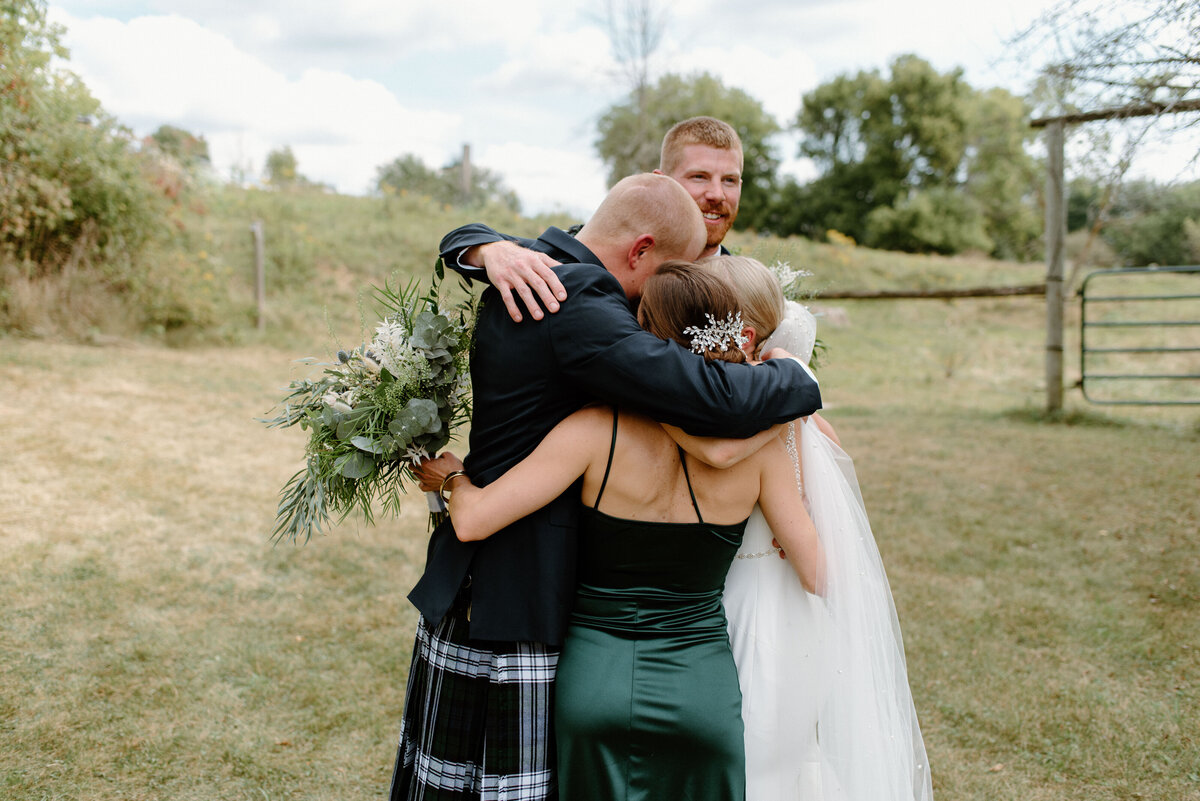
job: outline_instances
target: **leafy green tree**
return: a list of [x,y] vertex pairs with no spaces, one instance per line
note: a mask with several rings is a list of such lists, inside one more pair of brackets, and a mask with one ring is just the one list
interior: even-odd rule
[[[833,228],[869,245],[913,250],[984,249],[1006,257],[1028,257],[1039,232],[1038,216],[1031,209],[1037,188],[1036,166],[1023,147],[1032,135],[1025,123],[1026,111],[1023,101],[1002,90],[976,91],[965,82],[960,69],[941,74],[917,56],[903,55],[892,61],[887,77],[874,70],[839,76],[804,95],[795,124],[804,134],[799,153],[812,159],[822,174],[806,186],[784,186],[777,203],[794,206],[770,212],[775,233],[799,232],[814,236]],[[906,235],[897,228],[905,223],[914,227]],[[941,219],[946,230],[936,230]]]
[[1028,107],[1025,101],[1002,88],[973,91],[968,101],[967,145],[959,170],[963,192],[981,212],[986,236],[992,240],[991,254],[999,258],[1029,260],[1037,258],[1040,251],[1043,222],[1039,200],[1042,189],[1042,170],[1026,147],[1037,134],[1027,125]]
[[428,167],[420,158],[411,154],[406,154],[378,167],[376,173],[376,187],[383,195],[402,192],[418,195],[427,195],[441,202],[448,202],[447,185],[441,173]]
[[953,180],[966,149],[968,125],[966,103],[970,90],[958,70],[942,75],[917,56],[905,55],[892,62],[887,79],[875,70],[840,76],[804,95],[796,124],[804,134],[799,153],[812,159],[822,172],[820,186],[813,189],[827,194],[827,228],[834,228],[861,241],[867,239],[867,216],[876,208],[894,204],[909,191],[945,185]]
[[1200,181],[1166,187],[1151,181],[1137,181],[1126,184],[1114,203],[1111,217],[1103,232],[1104,239],[1112,246],[1124,263],[1133,266],[1150,265],[1181,265],[1195,263],[1196,254],[1189,233],[1195,232],[1200,219]]
[[148,182],[130,133],[104,112],[78,78],[53,62],[68,55],[61,43],[62,28],[46,21],[46,4],[37,0],[11,0],[0,6],[0,157],[0,251],[24,265],[30,275],[56,270],[70,258],[97,257],[113,259],[134,253],[164,224],[162,198]]
[[264,173],[266,183],[273,188],[286,188],[305,181],[298,171],[298,162],[290,146],[280,148],[270,151],[266,159]]
[[991,251],[994,243],[985,231],[985,221],[983,211],[973,199],[947,187],[937,186],[917,191],[898,200],[894,205],[877,207],[867,216],[867,239],[872,246],[887,250],[931,252],[950,254],[968,250]]
[[736,228],[757,228],[765,217],[771,197],[774,193],[779,160],[768,139],[782,129],[764,109],[761,103],[740,89],[727,87],[716,77],[703,73],[686,77],[669,73],[644,90],[641,104],[634,95],[607,110],[600,118],[595,146],[607,169],[610,186],[629,174],[649,171],[659,167],[662,137],[678,121],[705,114],[726,121],[737,131],[744,147],[743,188]]
[[186,167],[211,164],[208,144],[203,135],[197,136],[182,128],[164,124],[159,127],[149,138],[161,152],[170,156]]
[[469,186],[464,193],[462,159],[456,159],[440,170],[432,169],[416,156],[407,154],[378,167],[376,174],[376,189],[384,195],[405,193],[426,196],[443,205],[465,207],[481,207],[491,204],[497,204],[516,213],[520,211],[519,197],[508,188],[499,174],[477,165],[470,165]]
[[1071,232],[1092,226],[1096,220],[1096,215],[1102,201],[1103,190],[1097,181],[1086,177],[1078,177],[1068,182],[1067,189],[1067,231]]

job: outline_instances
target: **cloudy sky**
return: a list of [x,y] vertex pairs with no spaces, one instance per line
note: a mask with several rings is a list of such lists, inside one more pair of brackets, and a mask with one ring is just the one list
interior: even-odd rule
[[[416,154],[432,167],[448,163],[469,142],[474,162],[501,173],[530,213],[560,209],[582,216],[599,202],[605,190],[603,168],[593,148],[597,118],[624,94],[596,2],[567,4],[559,0],[446,0],[434,3],[412,0],[237,0],[59,0],[50,2],[51,19],[65,25],[70,64],[109,112],[143,136],[166,122],[206,136],[216,169],[227,177],[235,167],[258,177],[270,149],[291,145],[304,175],[350,194],[369,191],[377,167],[405,153]],[[757,98],[783,124],[795,116],[801,94],[839,73],[886,66],[893,56],[913,51],[943,71],[960,65],[975,87],[1002,86],[1023,94],[1032,75],[1006,56],[1005,38],[1034,19],[1051,0],[980,3],[957,0],[724,0],[667,4],[668,24],[653,64],[654,73],[708,71]],[[780,140],[786,170],[804,177],[809,167],[793,158],[794,142]]]

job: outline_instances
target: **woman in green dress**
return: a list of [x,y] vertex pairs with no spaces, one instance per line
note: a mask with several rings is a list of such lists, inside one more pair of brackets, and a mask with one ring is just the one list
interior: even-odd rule
[[[491,485],[475,488],[452,453],[425,463],[417,472],[424,489],[450,489],[449,509],[459,539],[483,539],[568,491],[577,491],[584,507],[579,532],[579,579],[571,621],[558,666],[555,715],[560,795],[563,801],[657,801],[664,799],[736,801],[744,797],[745,772],[739,688],[721,601],[724,579],[756,502],[810,591],[821,586],[821,554],[816,532],[797,492],[792,464],[781,441],[770,432],[757,438],[763,447],[731,467],[720,470],[686,456],[662,426],[642,416],[606,407],[588,407],[559,422],[532,454]],[[646,282],[638,315],[644,327],[665,339],[673,339],[708,357],[741,361],[741,326],[734,291],[723,278],[689,263],[668,263]]]

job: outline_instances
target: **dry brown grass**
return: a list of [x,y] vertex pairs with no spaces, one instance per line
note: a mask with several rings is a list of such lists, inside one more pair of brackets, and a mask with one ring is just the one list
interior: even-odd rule
[[256,422],[288,377],[289,355],[267,350],[175,351],[134,347],[97,349],[6,341],[1,376],[0,426],[6,433],[6,465],[0,476],[0,563],[4,564],[3,707],[4,795],[16,798],[231,798],[275,796],[334,798],[370,795],[385,782],[403,689],[414,616],[403,597],[423,560],[423,512],[356,532],[353,524],[306,549],[271,548],[267,540],[277,490],[296,464],[301,445],[293,432],[270,432]]
[[118,295],[113,293],[96,273],[89,271],[70,271],[32,279],[10,264],[0,264],[0,329],[32,337],[62,337],[76,341],[88,341],[97,338],[102,331],[106,337],[132,334],[137,330],[136,320],[130,320],[130,306]]
[[[268,430],[258,423],[296,368],[290,359],[318,351],[321,333],[287,351],[264,346],[183,350],[133,346],[100,348],[0,339],[0,429],[4,434],[0,492],[0,797],[19,799],[342,799],[380,796],[390,776],[415,614],[404,598],[424,563],[424,501],[415,497],[402,519],[370,528],[350,522],[304,548],[272,548],[268,541],[278,489],[299,463],[302,433]],[[1066,426],[1041,423],[1041,306],[1032,299],[839,304],[849,324],[823,328],[831,350],[822,378],[831,418],[856,460],[905,631],[912,680],[940,799],[1183,799],[1200,797],[1197,688],[1200,681],[1200,509],[1197,413],[1193,410],[1107,411],[1087,408],[1071,393]]]

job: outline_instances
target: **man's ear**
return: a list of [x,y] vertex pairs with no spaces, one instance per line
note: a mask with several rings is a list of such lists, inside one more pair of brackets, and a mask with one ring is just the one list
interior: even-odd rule
[[660,169],[656,168],[652,170],[653,175],[654,174],[661,175],[665,175],[665,173]]
[[655,238],[650,234],[643,234],[636,239],[631,245],[628,252],[628,263],[631,270],[637,270],[640,264],[655,246]]

